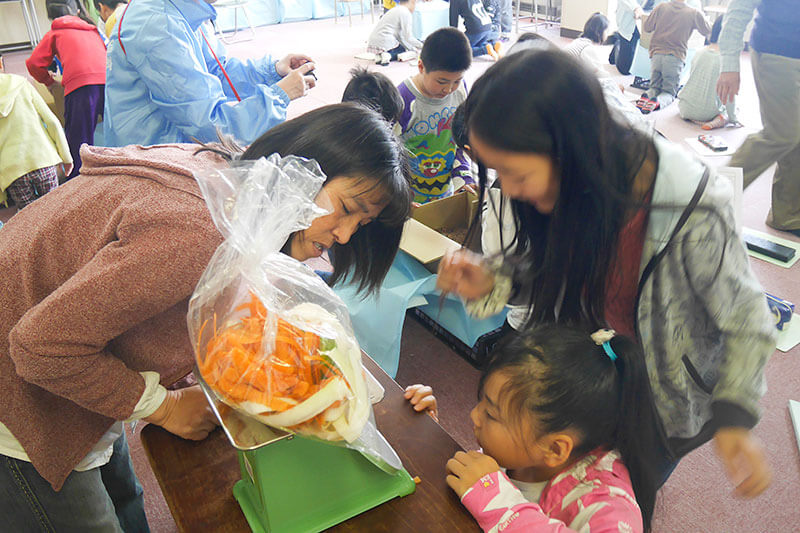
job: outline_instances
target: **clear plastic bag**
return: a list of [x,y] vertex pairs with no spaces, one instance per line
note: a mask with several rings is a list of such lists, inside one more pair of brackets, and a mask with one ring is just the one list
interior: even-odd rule
[[280,252],[290,234],[308,227],[313,219],[328,212],[317,204],[325,176],[315,161],[292,156],[281,158],[276,153],[268,158],[244,162],[196,176],[214,221],[224,238],[202,276],[189,303],[188,324],[201,376],[220,401],[247,415],[273,427],[358,449],[382,468],[401,468],[400,460],[375,427],[359,346],[354,335],[346,306],[310,267]]

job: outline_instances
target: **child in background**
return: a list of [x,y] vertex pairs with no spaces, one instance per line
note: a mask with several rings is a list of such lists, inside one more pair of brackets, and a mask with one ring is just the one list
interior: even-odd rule
[[412,33],[412,14],[415,8],[416,0],[397,0],[397,5],[389,10],[381,17],[368,38],[367,47],[368,52],[376,54],[375,62],[382,65],[388,65],[389,61],[396,61],[399,54],[409,51],[418,53],[422,46],[422,42],[415,38]]
[[[609,531],[630,533],[649,531],[657,489],[653,468],[653,450],[660,446],[656,418],[643,359],[634,342],[607,329],[590,334],[572,327],[548,325],[507,337],[495,349],[479,385],[479,402],[470,414],[480,451],[459,452],[447,462],[447,482],[484,531]],[[437,409],[430,391],[413,385],[404,393],[416,410]]]
[[8,194],[20,210],[36,199],[58,186],[57,166],[64,163],[68,171],[72,163],[68,145],[59,121],[32,85],[24,77],[4,73],[0,55],[0,160],[4,161],[0,169],[0,203],[5,203]]
[[602,45],[606,38],[606,32],[609,25],[609,20],[599,12],[594,14],[587,20],[582,34],[563,50],[576,58],[596,75],[603,91],[604,98],[615,118],[633,125],[643,125],[645,120],[640,111],[624,94],[624,87],[616,81],[610,78],[610,72],[606,69],[605,54],[605,49]]
[[491,17],[487,12],[482,0],[449,0],[449,14],[450,26],[458,29],[459,16],[464,19],[465,33],[470,45],[474,57],[489,54],[495,61],[499,58],[502,46],[499,40],[499,33],[493,30]]
[[595,12],[585,23],[583,31],[580,36],[563,49],[564,51],[579,60],[585,63],[594,71],[596,75],[606,77],[611,74],[604,68],[607,63],[602,46],[606,39],[607,30],[609,26],[609,21],[607,17],[601,13]]
[[714,23],[706,47],[696,53],[692,62],[690,76],[684,87],[678,95],[680,116],[685,119],[693,121],[701,125],[702,129],[707,130],[723,127],[729,123],[737,123],[735,111],[735,97],[723,105],[717,94],[716,87],[721,68],[721,63],[718,40],[722,25],[723,17],[719,16]]
[[466,100],[466,90],[463,80],[464,73],[471,64],[471,52],[469,43],[463,33],[454,28],[439,28],[428,36],[421,51],[418,73],[403,82],[397,87],[405,105],[399,122],[401,138],[411,155],[412,187],[415,193],[415,202],[422,204],[432,200],[452,195],[456,190],[452,183],[455,178],[469,189],[475,185],[466,156],[456,145],[452,137],[452,117],[457,107]]
[[104,29],[106,38],[110,38],[112,32],[118,20],[121,18],[122,14],[127,7],[127,0],[94,0],[94,6],[100,17],[105,22]]
[[350,71],[351,79],[345,88],[342,98],[342,102],[357,102],[380,113],[390,124],[399,121],[403,108],[403,101],[397,89],[388,77],[382,74],[370,71],[362,67],[355,67]]
[[680,81],[680,76],[686,57],[689,38],[694,29],[707,37],[711,30],[707,20],[701,12],[687,5],[685,0],[672,0],[658,5],[645,20],[643,24],[643,32],[652,32],[649,49],[651,61],[651,77],[648,91],[642,94],[636,105],[644,114],[668,106],[676,97]]
[[77,0],[48,0],[46,4],[48,16],[52,21],[51,30],[47,32],[26,61],[27,70],[33,78],[49,87],[56,81],[48,70],[55,57],[61,63],[63,70],[62,84],[65,92],[65,131],[74,166],[67,179],[79,174],[81,163],[79,152],[80,146],[85,143],[90,145],[94,144],[94,133],[99,117],[103,114],[105,81],[106,51],[103,38],[95,26],[78,17],[79,9]]

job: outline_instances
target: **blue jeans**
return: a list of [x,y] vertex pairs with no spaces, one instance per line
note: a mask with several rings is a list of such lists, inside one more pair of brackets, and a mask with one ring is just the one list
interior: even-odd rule
[[476,57],[487,54],[486,45],[489,44],[493,44],[498,40],[499,36],[497,32],[490,30],[486,30],[482,32],[474,34],[466,34],[470,44],[474,57]]
[[48,482],[38,474],[30,462],[0,455],[0,514],[2,522],[0,529],[17,533],[38,532],[124,532],[129,533],[150,532],[144,511],[143,492],[133,469],[126,438],[124,433],[114,444],[112,457],[108,464],[87,471],[70,473],[60,491],[54,491]]
[[392,61],[397,61],[398,59],[398,55],[402,53],[407,51],[407,49],[401,44],[396,47],[392,49],[387,51],[390,55]]

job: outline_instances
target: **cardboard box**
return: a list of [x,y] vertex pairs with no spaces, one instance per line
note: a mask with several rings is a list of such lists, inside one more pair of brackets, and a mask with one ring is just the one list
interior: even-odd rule
[[[451,238],[462,239],[466,236],[470,224],[474,218],[479,206],[478,196],[466,191],[446,198],[431,202],[414,209],[412,216],[406,223],[400,245],[401,249],[419,261],[431,272],[435,273],[440,260],[446,253],[460,249],[463,243]],[[467,248],[480,252],[480,225],[475,233],[467,244]]]
[[64,115],[64,87],[58,82],[52,85],[52,90],[47,88],[45,85],[34,80],[30,80],[40,95],[51,110],[56,115],[63,128],[65,124]]

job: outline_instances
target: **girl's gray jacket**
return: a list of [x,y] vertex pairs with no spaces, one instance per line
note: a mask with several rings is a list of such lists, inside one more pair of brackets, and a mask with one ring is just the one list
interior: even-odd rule
[[[674,452],[681,455],[710,438],[716,428],[727,426],[753,427],[760,416],[758,402],[766,390],[763,370],[768,358],[774,351],[776,331],[761,287],[750,268],[746,250],[735,222],[732,184],[728,178],[711,171],[704,189],[702,183],[706,166],[681,148],[665,140],[656,138],[655,143],[660,158],[651,202],[652,206],[677,206],[673,208],[653,208],[649,216],[639,271],[640,275],[635,310],[637,335],[643,349],[656,407]],[[482,242],[484,253],[489,256],[500,252],[498,217],[495,203],[484,207]],[[503,210],[503,243],[512,243],[515,225],[507,203]],[[508,322],[518,329],[524,322],[527,309],[513,306]],[[695,209],[687,209],[699,188],[699,201]],[[676,233],[684,211],[688,216]]]

